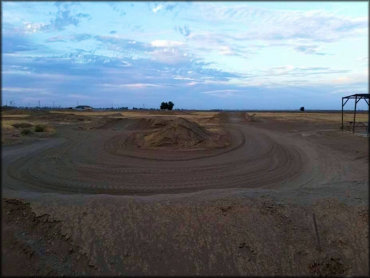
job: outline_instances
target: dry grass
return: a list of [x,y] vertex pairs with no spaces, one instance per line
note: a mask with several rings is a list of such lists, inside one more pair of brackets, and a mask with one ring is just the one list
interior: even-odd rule
[[98,111],[94,112],[84,111],[76,111],[73,110],[69,111],[50,111],[50,113],[63,114],[71,114],[79,116],[106,116],[119,113],[123,114],[121,112],[115,111]]
[[[16,124],[23,123],[26,121],[18,120],[8,120],[2,119],[1,124],[1,128],[4,129],[10,129],[8,130],[17,129],[12,125]],[[28,123],[30,122],[25,122]]]
[[[274,112],[255,112],[257,118],[260,117],[269,118],[273,118],[279,120],[288,120],[311,121],[324,121],[337,122],[341,122],[341,113],[302,113],[296,112],[298,113]],[[356,122],[368,122],[368,114],[363,113],[359,113],[356,117]],[[344,114],[344,122],[353,121],[353,114]]]
[[[158,116],[166,116],[167,114],[163,111],[137,110],[139,111],[95,111],[91,112],[87,111],[78,111],[72,110],[70,111],[50,111],[50,113],[69,114],[77,115],[82,116],[105,116],[121,114],[124,117],[142,117],[143,115]],[[170,111],[176,113],[174,114],[169,113],[168,115],[174,116],[189,117],[211,117],[217,114],[218,112],[192,112]]]
[[200,116],[204,117],[204,116],[208,117],[212,117],[216,115],[219,112],[212,112],[204,111],[206,112],[201,111],[199,112],[192,112],[191,115]]
[[[250,113],[256,114],[256,118],[273,118],[277,120],[288,120],[309,121],[313,122],[318,121],[341,122],[341,113],[324,113],[290,112],[247,112]],[[131,118],[142,117],[146,115],[153,117],[159,117],[168,116],[164,113],[158,114],[152,111],[141,110],[139,111],[126,111],[122,112],[116,111],[97,111],[93,112],[85,111],[52,111],[49,113],[72,114],[78,116],[109,116],[120,117],[119,114],[123,117]],[[167,114],[176,117],[182,117],[187,119],[191,119],[199,123],[208,118],[215,116],[219,112],[200,111],[190,112],[186,112],[176,111],[175,110],[176,114]],[[358,113],[356,117],[356,122],[368,122],[368,115],[365,113]],[[345,113],[344,116],[344,121],[346,122],[353,121],[353,113]],[[18,116],[24,116],[23,114]]]
[[25,118],[31,116],[28,114],[6,114],[4,111],[2,116],[8,118]]
[[[55,128],[51,126],[45,121],[32,121],[27,119],[28,115],[16,115],[19,117],[9,117],[12,119],[2,118],[1,124],[2,136],[1,140],[3,145],[18,143],[23,141],[24,137],[48,137],[54,135],[56,132]],[[34,129],[39,126],[43,126],[42,131],[38,128],[39,132],[33,133],[38,130]],[[29,128],[24,126],[29,125]]]

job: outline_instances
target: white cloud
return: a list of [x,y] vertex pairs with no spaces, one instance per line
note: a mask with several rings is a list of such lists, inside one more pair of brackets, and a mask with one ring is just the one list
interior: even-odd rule
[[230,85],[231,81],[230,83],[230,80],[213,80],[207,79],[203,81],[202,80],[202,84],[217,85]]
[[222,55],[233,55],[234,53],[230,47],[228,46],[222,46],[218,49],[220,49],[219,52]]
[[150,52],[149,53],[149,54],[152,60],[163,63],[168,64],[172,64],[170,65],[176,64],[190,60],[185,56],[181,53],[183,52],[175,48],[160,48]]
[[155,40],[151,42],[151,45],[154,47],[174,47],[181,46],[185,43],[178,41],[162,40]]
[[319,46],[315,45],[298,45],[293,48],[297,51],[300,52],[307,54],[322,55],[326,55],[328,54],[319,51]]
[[192,81],[185,84],[188,86],[193,86],[199,84],[198,82]]
[[92,99],[97,98],[92,96],[87,95],[77,94],[68,94],[67,96],[68,98],[81,99]]
[[300,10],[275,10],[263,8],[256,8],[246,4],[235,5],[231,7],[224,6],[217,4],[201,3],[197,3],[197,10],[204,19],[213,22],[225,22],[225,26],[229,24],[245,25],[244,32],[239,32],[235,34],[229,34],[236,40],[271,40],[306,39],[312,41],[337,41],[347,37],[353,37],[359,35],[367,35],[368,17],[358,17],[340,16],[326,11],[318,10],[312,10],[308,11]]
[[192,78],[181,76],[174,76],[173,79],[178,80],[194,80]]
[[270,75],[283,75],[288,74],[297,69],[295,67],[291,65],[287,65],[285,66],[274,67],[268,70],[267,73]]
[[223,90],[214,90],[201,92],[201,93],[210,95],[218,97],[228,97],[236,95],[234,94],[240,91],[239,90],[229,89],[225,89]]
[[335,70],[328,67],[298,67],[291,65],[284,65],[286,66],[273,67],[263,71],[259,74],[273,77],[274,76],[280,76],[293,77],[301,76],[305,77],[311,75],[319,76],[331,74],[342,74],[348,72],[348,70],[335,69]]
[[162,6],[161,4],[157,6],[152,9],[153,13],[156,13],[162,9],[163,9],[163,4]]
[[41,23],[37,23],[25,22],[23,23],[24,27],[24,32],[27,33],[35,33],[44,29],[46,25],[47,24]]
[[40,92],[40,91],[45,89],[41,88],[31,88],[15,87],[5,87],[1,89],[3,90],[1,91],[11,92],[15,92],[19,93],[26,92]]
[[155,87],[161,87],[160,85],[147,83],[135,83],[131,84],[126,84],[121,87],[134,88],[140,88]]
[[161,87],[163,86],[158,84],[144,83],[131,83],[127,84],[105,84],[101,85],[104,87],[111,88],[127,88],[138,89],[150,87]]
[[78,77],[71,75],[48,73],[38,73],[30,71],[24,70],[3,70],[2,73],[4,75],[15,75],[28,76],[31,78],[45,78],[50,79],[63,81],[64,80],[74,80],[78,79]]
[[366,73],[353,73],[355,74],[342,75],[329,80],[330,83],[333,84],[337,85],[337,84],[341,85],[346,84],[346,85],[350,84],[359,83],[368,83],[368,74]]

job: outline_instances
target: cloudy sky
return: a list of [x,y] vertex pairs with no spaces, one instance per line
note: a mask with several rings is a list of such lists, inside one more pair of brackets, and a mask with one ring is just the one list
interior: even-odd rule
[[341,97],[355,93],[368,93],[368,2],[362,2],[145,2],[2,2],[2,101],[4,105],[11,101],[17,105],[51,105],[72,106],[84,104],[97,107],[118,106],[157,108],[162,101],[174,101],[175,108],[198,109],[297,109],[302,105],[307,109],[340,109]]

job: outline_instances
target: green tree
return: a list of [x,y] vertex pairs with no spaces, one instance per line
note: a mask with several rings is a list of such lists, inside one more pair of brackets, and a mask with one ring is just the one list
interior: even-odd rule
[[160,108],[162,110],[167,109],[168,108],[168,104],[166,102],[162,102]]
[[162,102],[160,106],[161,111],[162,110],[166,109],[168,110],[172,110],[174,106],[174,103],[171,101],[167,102]]

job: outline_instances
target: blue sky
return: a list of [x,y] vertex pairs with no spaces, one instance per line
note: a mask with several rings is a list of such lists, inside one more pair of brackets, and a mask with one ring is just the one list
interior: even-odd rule
[[[308,109],[340,109],[341,97],[355,93],[368,93],[368,2],[2,2],[2,102],[28,106],[49,105],[73,106],[85,104],[97,107],[118,106],[157,108],[162,101],[174,101],[175,108],[196,109],[298,109],[301,105]],[[360,108],[365,109],[365,105],[361,103]]]

